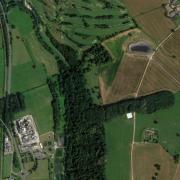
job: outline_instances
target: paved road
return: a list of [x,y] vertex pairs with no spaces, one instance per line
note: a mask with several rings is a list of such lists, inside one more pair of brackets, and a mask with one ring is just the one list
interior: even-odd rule
[[2,15],[3,19],[3,20],[5,23],[5,27],[3,27],[7,33],[6,36],[4,32],[4,42],[7,43],[6,51],[5,68],[5,80],[4,91],[6,94],[10,94],[11,92],[11,79],[12,63],[12,54],[11,50],[10,35],[9,26],[6,20],[5,13],[1,0],[0,1],[0,11]]

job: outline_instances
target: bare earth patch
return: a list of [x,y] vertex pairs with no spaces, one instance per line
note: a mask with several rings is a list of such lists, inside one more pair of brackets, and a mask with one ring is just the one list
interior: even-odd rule
[[141,28],[151,37],[156,41],[158,42],[165,38],[171,31],[171,30],[175,28],[175,25],[172,20],[171,20],[165,16],[165,12],[163,8],[159,8],[146,14],[138,16],[136,19],[136,20]]
[[129,10],[131,15],[135,16],[145,12],[150,11],[156,8],[161,7],[163,3],[167,3],[167,0],[125,0],[124,2],[126,6],[127,6]]
[[[174,175],[176,171],[176,165],[174,162],[173,158],[158,144],[135,144],[134,146],[133,159],[134,159],[133,164],[134,176],[134,180],[151,180],[153,176],[160,180],[173,180]],[[160,169],[158,170],[159,169],[155,167],[155,164],[159,164],[160,165]]]
[[121,64],[116,74],[116,76],[112,83],[113,84],[109,87],[106,87],[102,79],[102,76],[100,79],[101,94],[103,102],[103,104],[108,104],[132,97],[134,97],[137,90],[138,85],[141,79],[146,65],[148,61],[147,57],[141,57],[131,56],[125,55]]

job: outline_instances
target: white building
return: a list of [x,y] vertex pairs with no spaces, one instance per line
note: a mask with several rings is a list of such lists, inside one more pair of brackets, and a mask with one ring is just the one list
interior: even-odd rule
[[128,119],[132,119],[133,117],[133,113],[131,112],[126,114],[127,118]]

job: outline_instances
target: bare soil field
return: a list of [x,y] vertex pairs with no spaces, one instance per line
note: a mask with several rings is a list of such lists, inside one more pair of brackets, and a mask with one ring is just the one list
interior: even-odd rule
[[142,13],[144,13],[148,11],[150,11],[156,8],[161,7],[161,6],[163,3],[167,3],[167,0],[124,0],[125,5],[126,5],[129,10],[130,14],[134,16],[138,15]]
[[152,61],[148,68],[143,80],[142,84],[139,91],[138,96],[142,96],[150,94],[158,91],[165,90],[177,91],[180,87],[180,84],[179,84],[165,71],[159,66],[159,64],[153,62],[152,64]]
[[139,25],[151,38],[157,42],[158,42],[164,39],[167,35],[171,33],[171,30],[175,28],[175,24],[168,18],[164,15],[165,12],[163,8],[160,8],[145,14],[137,17],[136,20]]
[[103,104],[107,104],[119,101],[127,98],[134,97],[137,90],[137,88],[141,79],[148,60],[146,57],[141,57],[131,56],[125,55],[123,58],[121,65],[120,65],[115,77],[113,81],[111,86],[107,88],[104,83],[103,81],[103,77],[105,77],[105,73],[100,79],[101,94],[102,98]]
[[173,180],[179,180],[180,178],[180,163],[179,163],[176,169],[176,172],[174,176]]
[[[135,144],[134,147],[134,153],[133,155],[134,159],[133,164],[134,176],[134,180],[149,180],[153,178],[151,177],[156,177],[156,179],[163,180],[173,180],[176,170],[176,166],[177,166],[172,158],[160,145],[156,144]],[[158,168],[158,165],[160,165],[160,168]]]

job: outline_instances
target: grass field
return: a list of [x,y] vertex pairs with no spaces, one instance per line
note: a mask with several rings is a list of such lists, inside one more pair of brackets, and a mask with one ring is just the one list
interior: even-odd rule
[[[133,159],[134,175],[134,180],[150,180],[154,178],[151,177],[157,177],[154,179],[164,180],[173,180],[174,175],[176,170],[176,165],[173,160],[169,155],[160,145],[156,144],[135,144],[134,149]],[[158,170],[155,166],[155,164],[159,164],[160,165],[160,169]]]
[[25,91],[30,89],[33,88],[40,86],[46,83],[46,79],[47,77],[44,69],[42,65],[40,64],[36,64],[36,68],[33,68],[33,63],[31,62],[27,62],[29,63],[22,64],[17,66],[13,66],[12,71],[12,90],[13,92],[20,91]]
[[38,162],[38,166],[35,172],[34,172],[26,178],[28,179],[26,180],[49,180],[49,176],[48,165],[48,160],[46,159],[42,160],[39,160]]
[[121,57],[122,57],[123,51],[122,47],[125,41],[127,40],[128,36],[116,36],[118,37],[105,41],[104,46],[112,56],[115,61],[120,61]]
[[12,159],[12,154],[7,154],[9,155],[4,155],[3,158],[3,178],[7,178],[10,177],[11,173]]
[[14,25],[18,30],[23,38],[24,38],[30,34],[32,32],[33,28],[33,24],[31,19],[29,15],[20,10],[18,10],[20,9],[16,7],[14,8],[10,11],[8,18],[9,18],[9,20],[10,24]]
[[4,85],[4,61],[5,63],[4,55],[3,40],[3,36],[1,28],[0,31],[0,97],[4,96],[3,95]]
[[106,142],[107,146],[106,145],[107,150],[106,171],[106,176],[107,180],[130,180],[130,151],[132,139],[132,131],[133,129],[132,122],[124,117],[117,117],[119,118],[112,119],[108,122],[105,123]]
[[34,89],[31,90],[24,93],[23,94],[25,97],[26,110],[17,114],[16,113],[16,118],[18,118],[28,114],[31,114],[33,117],[35,121],[38,131],[40,135],[48,132],[53,130],[53,119],[51,103],[52,97],[50,93],[49,89],[47,85],[44,85],[44,86]]
[[[69,1],[70,0],[55,4],[54,2],[50,1],[46,1],[46,5],[39,1],[30,0],[33,6],[41,15],[42,20],[46,23],[48,28],[56,39],[59,41],[66,43],[72,47],[76,48],[80,48],[88,46],[113,34],[113,33],[117,33],[135,27],[135,25],[131,17],[128,16],[128,11],[121,2],[115,1],[110,1],[107,5],[104,1],[93,0],[89,3],[82,0]],[[54,12],[57,12],[57,17],[56,15]],[[50,21],[53,19],[55,21]]]
[[[30,77],[37,77],[37,81],[36,80],[34,86],[32,82],[29,82],[33,87],[38,85],[44,83],[44,79],[45,79],[50,75],[57,74],[58,72],[57,64],[55,58],[48,52],[43,48],[37,39],[33,29],[32,22],[30,15],[21,10],[16,7],[11,9],[9,15],[8,13],[8,18],[11,25],[12,37],[13,62],[13,70],[14,76],[13,74],[14,79],[12,79],[14,85],[11,85],[13,86],[15,92],[19,87],[20,92],[29,88],[28,83],[26,85],[22,83],[22,84],[17,83],[17,87],[16,84],[16,80],[20,80],[19,76],[23,74],[24,74],[24,78],[21,82],[24,82],[24,79],[28,80],[26,81],[32,81]],[[23,72],[23,70],[21,71],[18,69],[22,69],[23,65],[27,71],[27,73]],[[32,68],[33,65],[36,68]],[[38,80],[39,83],[37,83]]]
[[[137,114],[136,132],[136,136],[135,140],[138,142],[141,142],[142,138],[142,134],[144,129],[147,128],[153,128],[158,130],[159,134],[159,142],[169,153],[173,155],[177,153],[180,154],[180,146],[179,142],[180,138],[179,136],[180,130],[180,120],[179,122],[180,113],[179,109],[180,105],[180,93],[177,93],[175,96],[175,105],[169,109],[165,110],[161,110],[153,114],[146,115],[141,114]],[[157,123],[154,122],[157,121]]]

